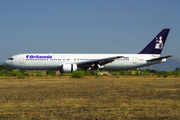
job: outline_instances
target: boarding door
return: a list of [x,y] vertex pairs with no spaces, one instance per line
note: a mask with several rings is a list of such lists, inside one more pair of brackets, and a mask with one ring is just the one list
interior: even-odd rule
[[137,59],[138,58],[134,57],[132,59],[133,64],[136,64],[137,63]]

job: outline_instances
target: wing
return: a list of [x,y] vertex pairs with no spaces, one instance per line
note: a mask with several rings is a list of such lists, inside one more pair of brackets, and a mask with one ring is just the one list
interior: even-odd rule
[[165,58],[173,57],[175,55],[169,55],[167,56],[161,57],[153,59],[147,60],[145,61],[150,62],[160,60],[164,59]]
[[78,62],[77,65],[79,68],[86,68],[84,69],[89,68],[94,68],[92,67],[100,65],[101,66],[106,64],[109,63],[113,62],[115,59],[121,58],[124,56],[115,56],[117,57],[112,57],[99,59],[88,61],[82,62]]

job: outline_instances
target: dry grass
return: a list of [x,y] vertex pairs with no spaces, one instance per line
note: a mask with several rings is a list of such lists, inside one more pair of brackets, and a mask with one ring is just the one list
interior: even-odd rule
[[141,76],[134,77],[122,76],[118,77],[114,76],[102,76],[95,78],[94,76],[90,77],[80,78],[82,79],[71,78],[67,76],[58,76],[54,77],[31,77],[23,79],[19,79],[11,77],[0,77],[0,119],[24,119],[22,120],[31,119],[154,119],[180,119],[180,78],[168,77],[169,78],[145,77],[139,77]]

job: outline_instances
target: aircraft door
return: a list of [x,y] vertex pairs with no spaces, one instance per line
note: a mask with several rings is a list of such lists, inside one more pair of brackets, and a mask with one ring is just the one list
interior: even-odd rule
[[23,64],[24,62],[24,57],[20,57],[19,60],[20,64]]
[[137,59],[138,58],[134,57],[132,59],[133,64],[136,64],[137,63]]

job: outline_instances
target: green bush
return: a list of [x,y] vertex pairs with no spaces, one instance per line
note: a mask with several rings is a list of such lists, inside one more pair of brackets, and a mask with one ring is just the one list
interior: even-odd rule
[[13,76],[17,76],[19,78],[24,78],[25,74],[24,76],[24,71],[22,70],[18,70],[20,71],[13,70],[12,73]]
[[60,76],[65,76],[64,73],[60,73]]
[[141,75],[141,71],[139,70],[129,70],[127,71],[128,75],[138,76]]
[[4,70],[13,71],[14,69],[10,67],[4,65],[0,65],[0,71]]
[[119,70],[119,75],[123,75],[123,71],[121,70]]
[[123,71],[123,75],[128,75],[128,71]]
[[92,76],[92,72],[88,70],[87,69],[84,73],[85,76]]
[[168,72],[164,71],[160,71],[159,74],[160,75],[162,75],[164,77],[168,77]]
[[162,76],[164,77],[168,77],[168,74],[167,73]]
[[119,72],[117,71],[113,71],[113,75],[117,76],[118,74],[119,76]]
[[178,77],[178,75],[174,75],[174,77]]
[[22,73],[18,71],[14,70],[12,72],[13,77],[14,76],[18,76],[22,75]]
[[38,71],[36,74],[36,76],[40,76],[39,77],[43,76],[42,72]]
[[169,75],[173,75],[173,72],[171,71],[167,71],[165,72]]
[[3,65],[0,65],[0,71],[5,70],[7,70],[7,66]]
[[52,76],[56,76],[56,71],[54,70],[47,70],[46,73],[46,75],[50,76],[48,75]]
[[157,77],[161,77],[161,75],[159,74],[157,74]]
[[71,78],[80,78],[84,77],[85,73],[83,70],[80,70],[72,72],[71,76],[73,77]]
[[1,70],[0,72],[0,76],[10,76],[12,74],[7,70]]
[[25,76],[30,77],[30,75],[31,74],[28,73],[24,74]]
[[136,75],[140,76],[141,75],[141,71],[139,70],[137,70],[136,73]]
[[166,71],[159,71],[159,74],[162,75],[166,74]]
[[157,75],[158,73],[158,71],[154,70],[149,70],[149,74],[150,73]]
[[94,73],[94,75],[98,76],[100,73],[100,71],[99,70],[95,70]]
[[127,74],[131,76],[132,74],[132,70],[128,70],[127,73]]
[[141,73],[141,75],[146,76],[150,74],[149,71],[143,70]]
[[176,78],[177,77],[180,75],[180,71],[179,70],[175,70],[174,72],[173,70],[173,76],[174,74]]
[[136,76],[136,71],[134,70],[132,71],[130,71],[129,74],[134,76],[135,74]]

